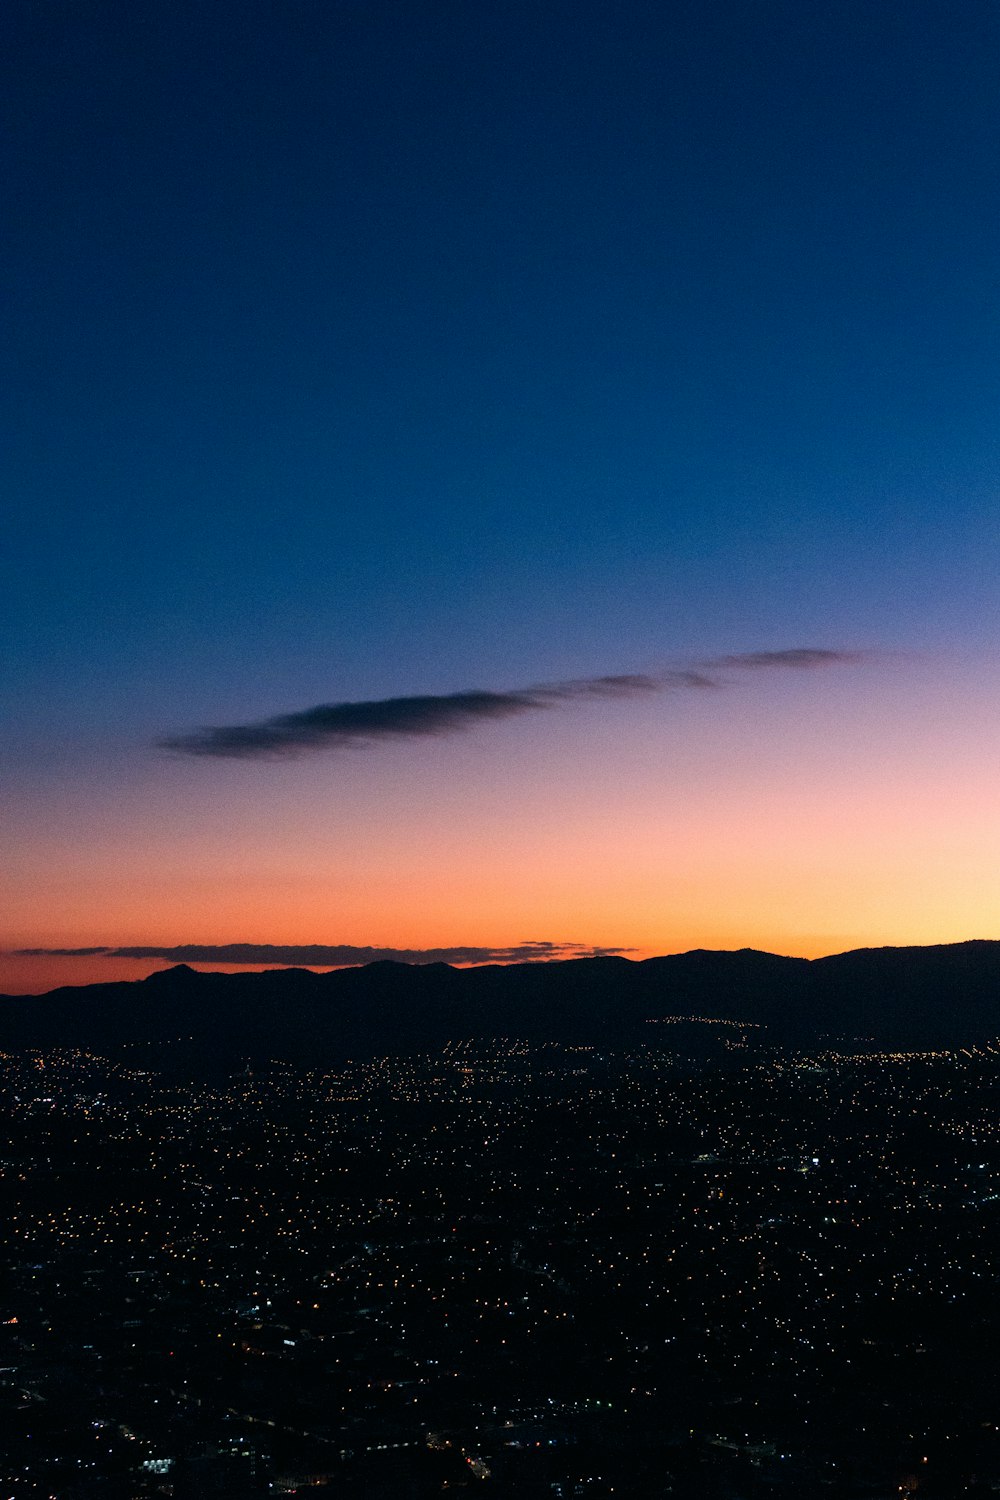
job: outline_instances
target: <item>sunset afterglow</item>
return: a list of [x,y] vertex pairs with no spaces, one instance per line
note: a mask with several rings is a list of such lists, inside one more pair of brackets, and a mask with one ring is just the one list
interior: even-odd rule
[[763,31],[752,7],[724,6],[711,25],[682,9],[640,5],[627,26],[608,7],[442,7],[428,23],[385,6],[306,6],[295,25],[257,6],[186,9],[154,37],[137,9],[92,22],[89,6],[59,16],[58,35],[15,24],[13,191],[20,225],[5,250],[12,301],[5,490],[3,864],[0,990],[15,993],[148,973],[169,958],[110,958],[105,950],[243,944],[377,949],[656,953],[751,946],[794,955],[994,936],[1000,909],[997,608],[995,273],[994,79],[978,29],[917,10],[816,14],[781,4]]

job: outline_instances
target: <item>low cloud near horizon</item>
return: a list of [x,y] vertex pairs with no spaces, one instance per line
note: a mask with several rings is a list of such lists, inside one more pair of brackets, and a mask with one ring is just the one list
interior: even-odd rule
[[435,737],[458,733],[478,723],[501,720],[588,699],[618,700],[673,691],[716,689],[726,686],[725,673],[821,669],[833,666],[860,664],[869,653],[822,648],[802,647],[722,656],[655,674],[606,675],[498,692],[480,690],[317,705],[307,709],[242,725],[210,726],[157,740],[158,747],[179,755],[209,758],[252,759],[282,759],[306,753],[344,749],[351,745],[369,745],[381,739]]
[[443,963],[452,965],[526,962],[578,958],[620,956],[635,950],[626,948],[598,947],[576,943],[557,943],[543,940],[523,942],[509,947],[458,946],[449,948],[407,949],[344,945],[278,945],[245,943],[210,945],[187,944],[170,947],[149,946],[62,948],[34,948],[15,950],[16,957],[105,957],[111,959],[162,960],[174,963],[213,963],[233,965],[272,965],[298,967],[349,967],[384,961],[417,964]]

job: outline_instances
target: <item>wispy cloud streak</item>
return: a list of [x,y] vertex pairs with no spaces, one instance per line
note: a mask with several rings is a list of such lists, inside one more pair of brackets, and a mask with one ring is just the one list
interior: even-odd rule
[[16,951],[16,957],[63,957],[102,956],[110,959],[163,960],[167,962],[259,966],[346,967],[386,961],[414,964],[444,963],[457,965],[541,961],[582,957],[617,956],[633,950],[537,940],[506,947],[459,946],[443,948],[418,949],[324,944],[275,945],[261,943],[156,945],[65,949],[53,948],[30,948]]
[[474,690],[442,695],[428,695],[326,704],[241,725],[210,726],[160,739],[158,747],[182,756],[227,759],[282,759],[319,751],[334,751],[387,739],[439,737],[459,733],[478,724],[512,718],[573,702],[598,699],[619,700],[666,692],[711,689],[723,687],[727,671],[810,670],[861,662],[863,653],[817,648],[796,648],[779,651],[720,656],[691,666],[674,668],[655,674],[605,675],[497,692]]
[[841,665],[857,665],[870,658],[871,653],[817,648],[793,648],[784,650],[753,652],[718,656],[705,663],[709,668],[747,670],[812,670]]

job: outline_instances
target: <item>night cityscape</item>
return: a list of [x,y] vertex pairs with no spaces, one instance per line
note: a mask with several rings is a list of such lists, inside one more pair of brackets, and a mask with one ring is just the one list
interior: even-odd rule
[[1000,1042],[948,1052],[793,1051],[772,1046],[761,1027],[673,1016],[651,1044],[626,1051],[502,1039],[451,1040],[435,1053],[378,1057],[319,1073],[273,1062],[212,1084],[178,1078],[170,1057],[185,1041],[124,1047],[115,1059],[73,1049],[4,1053],[2,1393],[6,1484],[12,1497],[248,1495],[329,1487],[332,1494],[418,1497],[465,1489],[500,1496],[986,1495],[1000,1488],[1000,1442],[994,1370],[1000,1319]]

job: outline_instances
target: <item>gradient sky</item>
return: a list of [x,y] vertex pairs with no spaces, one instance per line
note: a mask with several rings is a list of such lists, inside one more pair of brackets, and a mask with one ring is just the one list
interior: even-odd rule
[[[168,959],[14,955],[14,950],[257,944],[508,950],[527,941],[646,952],[750,945],[809,955],[859,945],[1000,937],[1000,465],[1000,65],[1000,23],[993,3],[597,0],[350,0],[10,3],[1,22],[6,74],[2,534],[3,859],[0,988],[12,992],[146,973]],[[208,726],[254,726],[321,705],[525,690],[612,675],[698,671],[726,656],[805,647],[862,655],[818,668],[715,669],[718,688],[570,695],[536,709],[471,721],[457,732],[350,739],[265,757],[188,754],[176,745]]]

